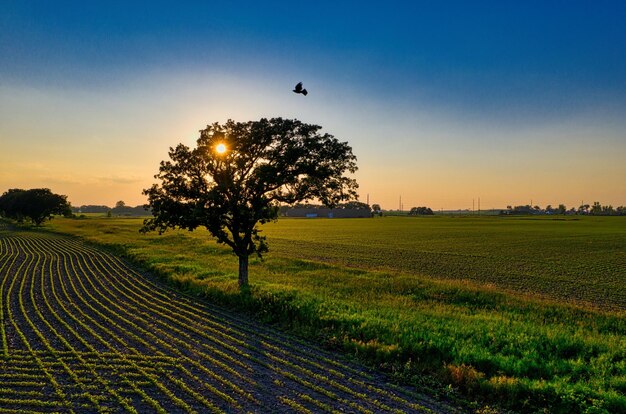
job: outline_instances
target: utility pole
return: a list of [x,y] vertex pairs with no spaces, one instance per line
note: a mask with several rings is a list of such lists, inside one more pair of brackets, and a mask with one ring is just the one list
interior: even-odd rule
[[480,215],[481,208],[480,205],[480,196],[478,199],[478,215]]
[[367,204],[369,207],[369,192],[367,195]]
[[475,199],[473,199],[472,202],[472,214],[474,214],[475,210]]

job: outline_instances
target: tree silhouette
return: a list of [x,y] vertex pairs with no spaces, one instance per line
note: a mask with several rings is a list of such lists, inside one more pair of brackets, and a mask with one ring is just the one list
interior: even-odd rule
[[71,215],[71,209],[66,196],[52,193],[50,189],[45,188],[25,190],[19,189],[11,189],[4,193],[0,198],[0,215],[22,222],[25,218],[29,218],[33,224],[40,226],[45,220],[51,219],[54,214]]
[[409,215],[411,216],[416,215],[434,215],[434,212],[430,208],[423,206],[419,207],[415,207],[411,208],[408,214]]
[[343,175],[347,172],[353,173],[357,170],[356,159],[347,143],[339,141],[330,134],[319,134],[321,127],[287,119],[274,118],[241,123],[230,120],[222,125],[215,123],[201,131],[194,150],[182,144],[169,150],[170,161],[162,161],[156,178],[162,182],[144,190],[154,217],[144,220],[143,232],[158,230],[160,234],[169,228],[181,228],[191,230],[203,225],[220,242],[230,246],[239,259],[239,285],[241,289],[248,287],[248,257],[254,253],[260,255],[268,250],[264,235],[260,236],[257,223],[265,223],[278,217],[279,203],[291,204],[305,200],[316,200],[331,208],[340,202],[356,199],[357,182]]

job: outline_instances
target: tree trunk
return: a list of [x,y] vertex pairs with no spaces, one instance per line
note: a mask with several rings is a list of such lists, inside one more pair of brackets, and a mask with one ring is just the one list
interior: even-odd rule
[[239,276],[238,281],[240,289],[244,289],[248,287],[248,260],[250,256],[246,255],[239,256]]

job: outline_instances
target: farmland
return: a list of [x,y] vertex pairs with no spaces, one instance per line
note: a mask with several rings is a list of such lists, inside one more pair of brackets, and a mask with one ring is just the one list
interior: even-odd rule
[[83,220],[54,220],[51,229],[74,234],[117,251],[181,288],[224,304],[249,310],[264,320],[278,323],[298,334],[341,349],[414,384],[449,384],[472,398],[485,398],[526,413],[544,410],[555,413],[585,412],[605,413],[626,411],[626,319],[624,315],[626,221],[621,218],[433,218],[395,218],[368,220],[284,220],[264,226],[272,250],[265,260],[251,261],[252,295],[242,299],[236,285],[237,262],[229,251],[211,241],[206,232],[169,232],[162,236],[138,234],[141,220],[96,218]]
[[[269,267],[279,266],[276,258],[304,260],[357,269],[387,271],[444,280],[462,280],[482,286],[493,286],[513,293],[550,298],[560,302],[575,303],[604,310],[626,310],[626,219],[621,217],[545,217],[441,217],[419,218],[396,217],[368,220],[324,220],[284,219],[263,226],[263,234],[267,235],[271,250],[266,263]],[[178,255],[178,246],[199,243],[211,254],[210,261],[218,265],[204,271],[213,280],[226,277],[234,271],[236,263],[227,255],[228,251],[210,241],[210,236],[204,231],[171,233],[160,237],[138,237],[137,231],[142,219],[100,219],[83,221],[60,220],[51,224],[54,228],[104,243],[132,246],[141,249],[150,245],[151,258],[160,253]],[[256,272],[261,274],[256,281],[261,283],[269,277],[262,266]],[[178,273],[187,273],[184,266],[178,268]],[[176,261],[172,256],[167,262]]]
[[241,316],[182,294],[139,272],[118,257],[88,245],[78,239],[34,231],[16,230],[0,221],[0,325],[2,336],[0,360],[0,412],[73,412],[77,413],[136,412],[323,412],[455,412],[454,408],[433,401],[406,389],[386,383],[381,376]]
[[626,219],[621,217],[543,217],[443,218],[393,218],[363,222],[356,220],[344,220],[339,228],[331,221],[285,220],[266,226],[265,231],[276,254],[285,257],[313,260],[366,269],[390,270],[408,273],[417,273],[439,279],[455,279],[493,285],[512,292],[539,295],[569,303],[576,302],[602,309],[626,310]]

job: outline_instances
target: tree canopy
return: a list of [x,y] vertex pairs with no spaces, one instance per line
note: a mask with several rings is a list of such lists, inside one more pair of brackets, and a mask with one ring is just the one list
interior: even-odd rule
[[67,215],[71,214],[71,209],[70,205],[67,201],[67,196],[52,193],[50,189],[44,188],[27,190],[19,189],[11,189],[4,193],[0,198],[0,215],[22,222],[27,218],[33,223],[38,226],[42,224],[46,219],[51,219],[53,215],[58,214]]
[[267,251],[266,238],[260,235],[257,224],[277,219],[279,203],[291,204],[305,200],[315,200],[331,208],[343,201],[356,199],[357,182],[343,174],[357,171],[356,159],[350,146],[327,133],[320,133],[320,126],[303,123],[297,120],[275,118],[244,122],[228,121],[224,124],[215,123],[200,131],[196,149],[181,144],[169,150],[170,160],[161,162],[159,172],[155,177],[161,182],[145,190],[153,217],[144,221],[143,232],[157,230],[161,233],[170,228],[181,228],[191,230],[203,225],[220,242],[230,246],[239,259],[239,284],[241,288],[248,286],[248,256],[254,253],[261,254]]
[[434,213],[431,208],[425,207],[426,206],[423,206],[419,207],[412,207],[408,214],[411,215],[434,215]]

